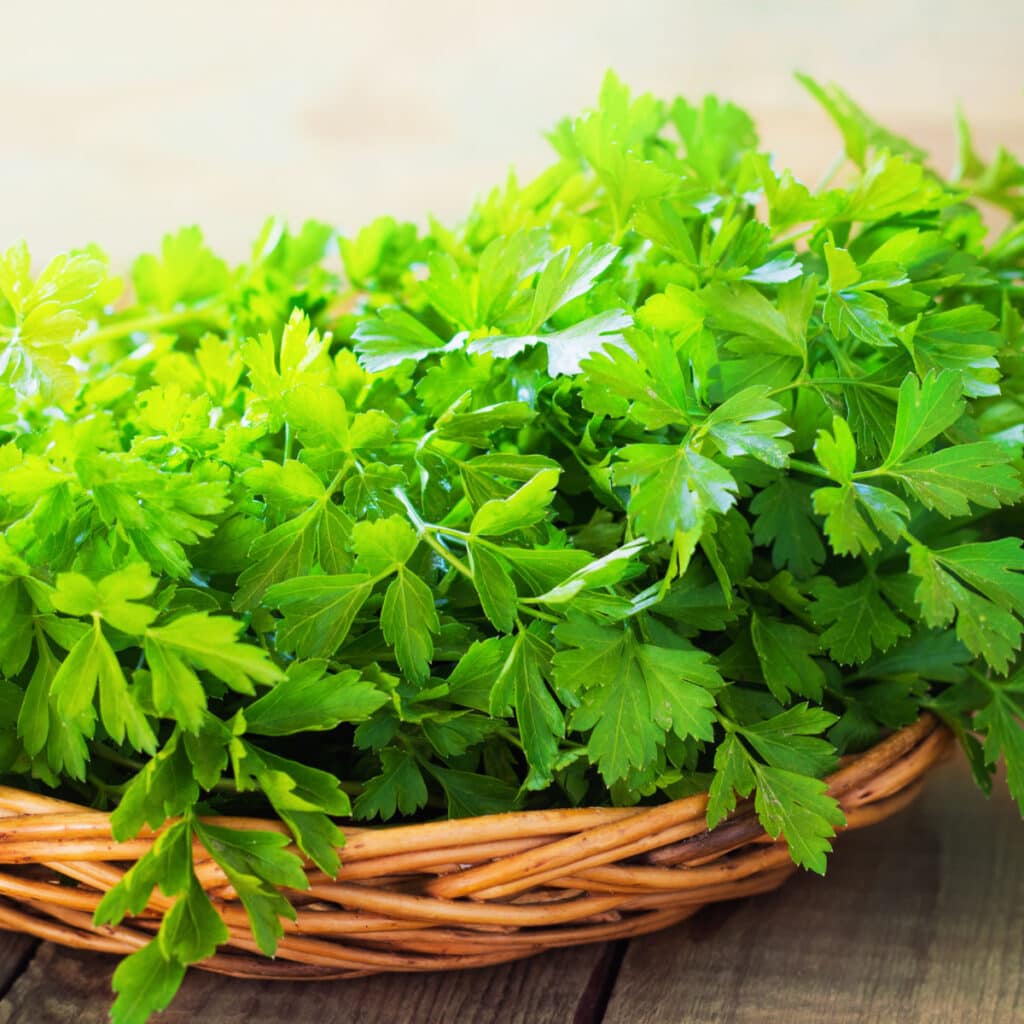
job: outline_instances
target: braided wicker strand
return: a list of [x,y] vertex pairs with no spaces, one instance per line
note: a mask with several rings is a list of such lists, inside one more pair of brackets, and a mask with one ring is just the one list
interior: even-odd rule
[[[333,880],[310,866],[308,890],[290,893],[298,913],[296,922],[287,922],[276,959],[263,958],[252,939],[244,911],[219,867],[196,846],[196,871],[229,928],[230,942],[200,968],[237,977],[293,980],[343,978],[388,971],[427,971],[476,967],[526,957],[550,948],[634,936],[660,929],[689,917],[706,904],[773,890],[795,871],[784,842],[766,836],[748,804],[713,831],[705,828],[705,794],[651,807],[546,810],[374,829],[347,829],[341,874]],[[169,902],[157,890],[146,912],[119,928],[94,928],[91,915],[102,897],[153,844],[155,832],[121,844],[112,839],[109,815],[36,794],[0,786],[0,926],[69,946],[123,955],[148,942]],[[827,780],[852,829],[874,824],[905,807],[918,793],[925,775],[949,750],[951,735],[928,713],[868,751],[850,758]],[[212,820],[239,828],[283,829],[279,823],[236,818]]]

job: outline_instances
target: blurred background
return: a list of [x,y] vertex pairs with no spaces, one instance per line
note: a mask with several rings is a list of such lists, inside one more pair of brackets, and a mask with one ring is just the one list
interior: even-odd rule
[[612,67],[637,90],[696,97],[713,90],[749,107],[778,160],[813,182],[839,151],[838,138],[824,115],[791,77],[796,68],[838,83],[881,121],[928,147],[945,170],[953,154],[952,112],[961,102],[984,154],[998,142],[1024,150],[1024,3],[1019,0],[861,0],[857,3],[657,0],[520,0],[514,6],[465,0],[381,0],[357,3],[312,0],[183,0],[159,5],[129,0],[8,3],[2,6],[0,74],[0,246],[25,237],[39,261],[63,248],[97,240],[120,266],[178,225],[200,223],[217,250],[241,258],[266,215],[279,213],[296,223],[312,215],[350,230],[384,212],[422,221],[427,213],[455,219],[514,164],[525,175],[543,167],[548,155],[542,135],[558,118],[595,102],[604,69]]

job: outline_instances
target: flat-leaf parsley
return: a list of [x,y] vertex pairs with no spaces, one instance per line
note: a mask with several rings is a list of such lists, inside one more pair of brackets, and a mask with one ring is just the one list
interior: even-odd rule
[[[516,808],[653,801],[709,790],[711,827],[749,797],[767,833],[784,838],[796,863],[822,873],[841,812],[821,781],[841,756],[932,710],[958,732],[983,787],[1003,757],[1013,797],[1024,807],[1022,461],[1024,436],[1024,166],[1005,152],[986,164],[961,120],[958,171],[944,180],[915,146],[877,125],[838,89],[804,80],[840,128],[846,156],[832,183],[812,191],[761,151],[751,118],[727,101],[637,98],[609,74],[596,109],[554,128],[555,164],[527,184],[511,176],[454,228],[377,220],[350,238],[312,222],[296,233],[270,220],[242,266],[227,266],[190,227],[136,262],[126,287],[94,247],[59,256],[34,274],[24,244],[0,253],[0,765],[17,786],[49,788],[112,812],[118,840],[173,822],[100,905],[95,920],[112,924],[144,908],[157,885],[172,902],[155,939],[117,969],[115,1020],[132,1024],[169,1002],[188,964],[210,956],[228,933],[193,869],[192,850],[206,849],[245,905],[259,949],[273,955],[306,861],[337,873],[343,821],[476,815]],[[209,812],[277,816],[291,836],[210,823]],[[977,204],[1000,207],[1002,229],[991,235]]]

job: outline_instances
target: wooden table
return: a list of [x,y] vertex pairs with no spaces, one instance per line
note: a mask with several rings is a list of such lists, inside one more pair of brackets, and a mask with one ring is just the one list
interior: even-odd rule
[[[516,964],[454,974],[388,976],[345,982],[298,984],[236,982],[194,971],[160,1024],[454,1024],[497,1021],[510,1024],[744,1024],[756,1022],[795,1024],[960,1024],[1010,1024],[1024,1020],[1024,824],[1001,783],[989,804],[976,790],[960,760],[939,768],[915,806],[881,825],[842,837],[826,878],[802,874],[774,894],[708,908],[681,926],[642,939],[559,951]],[[103,1024],[110,1003],[109,982],[115,961],[0,932],[0,1024]]]

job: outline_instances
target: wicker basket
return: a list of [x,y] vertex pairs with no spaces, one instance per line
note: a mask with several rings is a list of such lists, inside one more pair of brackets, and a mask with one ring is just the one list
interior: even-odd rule
[[[550,948],[638,935],[678,922],[707,904],[775,889],[795,870],[784,843],[766,837],[748,804],[710,833],[704,825],[705,795],[651,807],[537,811],[376,829],[347,829],[344,865],[337,880],[309,867],[310,889],[291,894],[298,911],[298,921],[288,923],[275,960],[260,956],[250,935],[244,911],[219,868],[196,847],[198,877],[211,894],[230,931],[230,943],[199,967],[237,977],[290,980],[340,978],[387,971],[428,971],[482,966],[525,957]],[[0,863],[10,867],[0,873],[0,926],[71,946],[113,953],[128,953],[149,941],[168,902],[157,891],[148,909],[128,926],[94,929],[91,915],[102,896],[152,846],[154,833],[120,844],[112,840],[108,814],[15,789],[0,788]],[[828,781],[852,829],[878,822],[907,805],[916,796],[925,774],[949,749],[950,733],[927,713],[916,723],[892,735],[864,754],[849,757]],[[282,828],[279,824],[248,819],[220,819],[236,827]]]

